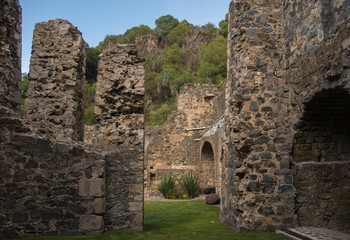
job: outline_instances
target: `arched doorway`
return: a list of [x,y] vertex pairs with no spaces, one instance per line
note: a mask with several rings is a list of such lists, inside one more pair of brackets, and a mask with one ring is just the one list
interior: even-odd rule
[[347,91],[341,88],[335,88],[321,91],[314,95],[310,102],[305,105],[305,110],[303,115],[296,127],[296,131],[293,141],[293,166],[295,187],[297,191],[295,212],[300,226],[310,226],[321,227],[343,231],[350,231],[350,96]]
[[208,187],[215,187],[215,160],[213,148],[211,143],[207,141],[205,141],[201,149],[201,166],[202,170],[200,180],[201,178],[201,189],[204,189]]

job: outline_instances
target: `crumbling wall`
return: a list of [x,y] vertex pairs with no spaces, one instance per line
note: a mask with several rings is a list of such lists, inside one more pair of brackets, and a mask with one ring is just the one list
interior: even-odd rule
[[45,137],[33,134],[28,126],[21,121],[12,111],[2,107],[0,111],[0,132],[1,136],[0,151],[0,193],[0,203],[2,207],[0,213],[0,236],[7,238],[41,234],[48,235],[73,235],[101,233],[104,229],[104,221],[103,216],[105,209],[104,199],[105,195],[105,164],[104,155],[96,150],[87,150],[85,146],[74,143],[55,142]]
[[85,72],[86,44],[79,30],[66,20],[57,19],[46,22],[39,23],[35,26],[29,76],[29,84],[26,96],[24,111],[24,117],[42,133],[60,140],[70,139],[83,141],[84,125],[83,103]]
[[[192,172],[200,178],[201,182],[201,189],[207,187],[206,182],[208,172],[203,171],[200,161],[200,139],[203,135],[216,121],[218,113],[216,111],[219,107],[216,106],[216,100],[220,94],[220,89],[216,86],[205,84],[185,84],[180,90],[177,102],[177,111],[173,111],[163,126],[146,126],[145,147],[145,196],[158,195],[156,187],[163,175],[171,175],[177,178],[188,172]],[[210,182],[212,187],[213,181]]]
[[19,114],[20,110],[20,101],[21,95],[20,91],[21,69],[21,21],[22,23],[21,14],[21,8],[18,1],[6,0],[0,1],[0,9],[1,13],[0,20],[0,92],[0,105],[13,109]]
[[[114,145],[114,151],[107,152],[101,145],[85,145],[72,139],[81,140],[83,136],[82,129],[82,108],[85,59],[85,44],[79,31],[67,21],[58,19],[47,23],[37,23],[33,43],[33,56],[31,60],[30,84],[26,102],[25,113],[28,120],[22,120],[15,112],[16,108],[10,102],[0,105],[0,206],[0,238],[8,238],[40,235],[75,235],[100,233],[107,229],[142,230],[143,220],[143,117],[141,111],[135,116],[129,108],[121,111],[119,120],[127,125],[119,135],[126,133],[128,137],[124,145]],[[125,85],[123,89],[123,102],[128,107],[136,105],[143,111],[143,73],[142,68],[139,72],[139,84],[136,90],[134,85]],[[11,14],[19,14],[11,19],[20,21],[20,13],[17,1],[0,2],[6,7],[13,7]],[[1,82],[5,89],[21,79],[9,76],[10,81]],[[133,65],[129,60],[124,60],[113,66],[108,69]],[[124,72],[124,77],[135,81],[135,76],[130,69]],[[10,49],[10,56],[17,56],[19,44]],[[20,72],[19,65],[11,65],[12,69],[5,71]],[[134,57],[134,51],[126,51]],[[135,91],[141,96],[129,94]],[[138,137],[131,137],[135,131]],[[14,24],[3,26],[9,28]],[[3,42],[11,42],[6,38]],[[103,115],[108,119],[112,116]],[[128,106],[127,101],[133,102]],[[130,119],[136,119],[133,123]]]
[[349,176],[345,173],[349,167],[348,133],[349,99],[349,27],[349,5],[347,1],[268,1],[260,2],[248,1],[232,1],[230,8],[228,52],[229,58],[229,71],[226,92],[226,126],[224,142],[223,196],[221,210],[221,220],[240,230],[273,230],[296,226],[311,226],[331,228],[345,231],[349,229],[348,207],[349,199]]
[[348,232],[350,231],[349,205],[350,201],[349,172],[350,163],[349,146],[350,139],[349,124],[350,108],[349,110],[350,90],[349,72],[350,56],[349,20],[350,8],[348,1],[335,1],[286,1],[284,6],[285,54],[286,80],[289,87],[289,99],[291,124],[294,128],[292,132],[293,142],[292,161],[294,182],[296,190],[295,209],[299,225],[321,227]]
[[135,45],[122,45],[109,43],[104,46],[103,52],[99,57],[95,113],[97,122],[96,127],[96,138],[92,140],[94,144],[115,152],[107,155],[106,164],[108,167],[106,170],[106,200],[107,206],[105,218],[106,224],[106,228],[112,230],[143,230],[143,182],[144,136],[144,95],[145,91],[144,86],[145,77],[144,60],[138,57]]
[[294,205],[295,189],[293,185],[292,173],[289,164],[292,145],[288,110],[288,88],[283,77],[282,64],[283,50],[282,1],[252,1],[231,1],[229,14],[228,69],[228,78],[226,89],[225,133],[223,146],[223,172],[221,216],[221,221],[231,225],[241,231],[275,230],[281,228],[287,228],[296,224],[296,218],[294,214]]

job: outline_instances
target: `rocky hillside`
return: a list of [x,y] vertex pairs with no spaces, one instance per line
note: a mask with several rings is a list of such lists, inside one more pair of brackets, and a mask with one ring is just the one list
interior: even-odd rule
[[[146,60],[145,64],[146,70],[146,122],[150,125],[158,125],[164,123],[168,114],[176,108],[175,101],[179,90],[184,83],[197,83],[222,84],[226,78],[226,49],[227,27],[227,18],[221,21],[218,28],[214,25],[209,23],[203,26],[195,26],[185,20],[180,22],[170,14],[159,18],[155,22],[157,27],[153,30],[145,25],[131,28],[121,35],[107,35],[105,39],[96,47],[87,49],[87,77],[86,96],[92,97],[95,86],[97,71],[97,59],[102,50],[104,44],[110,41],[120,43],[129,43],[136,44],[139,55]],[[86,123],[93,124],[93,100],[85,99],[88,104],[86,111],[87,119]]]

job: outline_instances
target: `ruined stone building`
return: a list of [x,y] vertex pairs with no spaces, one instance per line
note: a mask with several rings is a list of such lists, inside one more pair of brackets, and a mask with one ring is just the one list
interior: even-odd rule
[[106,230],[143,230],[143,136],[144,72],[143,60],[138,57],[134,45],[107,45],[100,57],[97,102],[98,123],[92,140],[93,146],[80,141],[84,139],[83,117],[83,97],[84,92],[86,45],[79,30],[67,21],[60,19],[39,23],[35,26],[29,77],[30,82],[24,108],[24,120],[19,117],[19,89],[21,78],[20,68],[21,52],[21,9],[17,0],[5,0],[0,2],[1,46],[1,57],[0,137],[0,238],[20,237],[40,234],[49,235],[72,235],[101,233]]
[[[225,104],[215,103],[214,109],[224,109],[224,116],[217,115],[207,123],[210,130],[201,130],[192,135],[185,131],[190,123],[179,105],[177,115],[171,115],[164,126],[156,128],[146,128],[145,172],[146,184],[145,192],[152,192],[152,181],[157,182],[162,175],[177,175],[182,172],[191,171],[199,175],[202,183],[215,186],[221,197],[221,221],[240,231],[271,231],[298,226],[314,226],[350,232],[350,167],[349,84],[350,42],[349,1],[304,1],[298,0],[276,1],[259,1],[243,0],[231,2],[229,13],[228,59],[228,77],[225,90]],[[212,158],[214,167],[208,169],[215,169],[215,181],[209,181],[214,174],[209,171],[203,171],[208,165],[201,165],[201,160]],[[197,107],[197,101],[192,99],[192,106]],[[199,128],[207,125],[194,124]]]
[[229,14],[228,61],[228,78],[225,97],[225,135],[223,141],[223,158],[221,221],[230,225],[241,231],[283,229],[295,226],[308,226],[321,227],[350,232],[350,157],[350,128],[349,124],[350,108],[349,102],[350,72],[350,6],[349,1],[311,1],[307,0],[255,1],[231,1]]
[[0,86],[0,238],[9,238],[40,234],[51,235],[71,235],[99,233],[105,230],[143,230],[143,190],[147,196],[155,194],[154,188],[162,175],[178,176],[189,171],[199,175],[203,187],[214,186],[221,197],[220,220],[240,231],[270,231],[299,226],[314,226],[350,232],[350,118],[350,4],[348,0],[285,0],[271,1],[236,0],[231,2],[229,10],[228,62],[228,76],[224,94],[215,86],[192,84],[183,85],[177,100],[178,110],[172,113],[164,126],[144,128],[144,67],[134,45],[121,45],[107,44],[99,58],[96,106],[97,124],[89,136],[89,143],[83,143],[83,85],[85,70],[85,43],[78,29],[65,20],[58,19],[36,25],[33,38],[33,52],[29,74],[30,82],[24,113],[25,119],[19,117],[20,101],[21,9],[17,0],[2,0],[0,4]]
[[163,126],[146,126],[145,131],[145,197],[159,195],[157,188],[162,176],[167,176],[171,175],[176,179],[190,172],[199,177],[201,182],[200,188],[211,187],[215,186],[219,183],[220,166],[215,166],[214,155],[215,150],[219,149],[216,142],[206,141],[202,143],[201,138],[206,131],[223,115],[223,108],[217,108],[219,99],[223,101],[223,95],[218,86],[203,84],[185,84],[180,91],[177,100],[177,110],[172,112]]

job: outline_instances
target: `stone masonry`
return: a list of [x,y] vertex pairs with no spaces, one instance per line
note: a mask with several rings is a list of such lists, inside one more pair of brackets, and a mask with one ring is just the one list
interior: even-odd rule
[[208,158],[201,159],[200,154],[200,149],[203,144],[199,140],[205,132],[215,123],[220,111],[219,108],[215,108],[216,102],[220,95],[219,87],[206,84],[185,84],[181,89],[177,101],[177,111],[173,111],[163,126],[146,126],[145,147],[145,196],[160,195],[156,188],[162,176],[167,175],[171,175],[176,178],[180,177],[186,173],[191,172],[198,176],[201,181],[201,189],[210,186],[215,186],[215,167],[214,153],[211,145],[208,141]]
[[[0,49],[0,85],[0,239],[38,235],[75,235],[100,233],[105,230],[143,230],[143,188],[146,196],[157,193],[155,188],[162,175],[180,176],[188,171],[198,175],[202,183],[201,187],[214,186],[221,196],[220,221],[240,231],[271,231],[299,226],[328,228],[350,233],[350,63],[350,0],[284,0],[272,1],[234,0],[230,3],[228,46],[228,77],[224,96],[217,86],[185,84],[178,95],[178,111],[172,112],[164,126],[147,127],[144,135],[144,61],[138,57],[135,45],[106,44],[100,57],[95,112],[98,120],[90,145],[73,141],[83,139],[82,118],[85,44],[79,31],[65,20],[56,20],[38,24],[34,33],[28,98],[25,109],[26,122],[19,118],[19,101],[21,22],[21,11],[17,0],[3,0],[0,4]],[[142,163],[145,152],[145,169]]]
[[20,112],[20,87],[19,85],[21,77],[21,21],[22,23],[21,14],[21,8],[18,1],[6,0],[2,0],[0,3],[0,8],[1,12],[0,17],[0,82],[1,86],[0,91],[0,105],[13,109],[18,113]]
[[[130,131],[121,131],[121,136],[127,133],[125,145],[115,145],[111,152],[98,145],[85,144],[73,141],[75,139],[80,140],[84,133],[80,131],[82,116],[83,86],[85,62],[85,44],[79,31],[67,21],[58,19],[37,25],[34,38],[34,55],[31,60],[30,93],[28,93],[27,114],[33,116],[26,121],[19,118],[16,107],[9,101],[1,101],[0,110],[0,206],[0,238],[9,238],[42,235],[69,235],[98,234],[107,229],[120,230],[142,230],[143,220],[143,120],[142,110],[137,111],[137,119],[126,127],[137,126],[136,132],[140,138],[131,137]],[[141,75],[145,72],[140,71],[140,84],[135,91],[135,85],[124,85],[123,90],[123,100],[128,109],[119,108],[122,119],[136,119],[129,106],[143,106],[143,79]],[[8,11],[9,7],[14,8],[10,12],[15,20],[20,20],[18,1],[1,2],[1,12]],[[116,69],[138,63],[135,52],[130,52],[128,46],[122,46],[134,57],[115,65]],[[18,52],[17,38],[10,38],[3,41],[11,45],[9,56],[17,56]],[[10,81],[1,81],[1,90],[21,80],[9,75]],[[45,112],[47,119],[36,122],[34,115]],[[10,65],[6,72],[20,72],[19,65]],[[10,33],[13,25],[6,23],[1,29]],[[18,89],[11,87],[7,96],[14,96]],[[51,125],[53,117],[59,120],[58,126]],[[134,75],[125,73],[124,77],[134,79]],[[53,107],[54,113],[49,112],[47,107]],[[136,91],[140,96],[129,94]],[[105,119],[113,117],[104,114]],[[5,58],[0,61],[9,61]]]
[[144,86],[145,76],[144,60],[137,56],[136,45],[121,45],[112,43],[108,43],[104,47],[103,51],[99,58],[95,111],[97,123],[95,132],[96,136],[92,141],[96,145],[100,145],[104,149],[116,151],[116,155],[109,156],[107,159],[106,180],[109,187],[107,190],[107,206],[105,219],[108,230],[143,230],[143,177],[144,141],[144,98],[145,90]]
[[39,23],[35,26],[29,76],[29,84],[24,109],[24,117],[41,132],[51,137],[61,140],[70,139],[82,141],[83,139],[84,116],[83,111],[84,105],[83,101],[85,72],[86,44],[79,30],[67,21],[60,19]]
[[349,194],[349,131],[348,118],[350,113],[349,104],[349,63],[350,57],[349,22],[350,6],[349,1],[304,1],[298,0],[276,1],[246,1],[231,1],[229,16],[228,63],[228,79],[226,89],[225,131],[223,152],[224,158],[223,163],[221,221],[241,231],[251,231],[284,229],[295,226],[311,226],[328,228],[349,232],[350,201]]
[[1,136],[0,149],[0,190],[0,203],[2,207],[0,213],[0,236],[7,238],[20,237],[39,234],[50,235],[73,235],[101,233],[104,229],[105,195],[105,161],[103,153],[76,143],[66,143],[53,141],[44,136],[40,136],[31,132],[30,128],[11,111],[1,106],[0,111],[0,132]]

